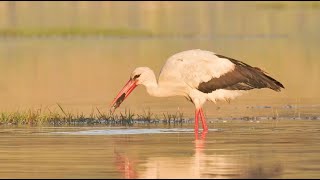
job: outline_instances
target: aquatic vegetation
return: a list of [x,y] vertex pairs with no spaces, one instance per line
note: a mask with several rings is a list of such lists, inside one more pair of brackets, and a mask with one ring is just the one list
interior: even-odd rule
[[174,113],[176,114],[163,113],[164,118],[164,122],[169,124],[173,123],[174,124],[182,124],[183,122],[183,113],[179,112]]
[[182,123],[183,119],[183,113],[170,114],[168,113],[164,114],[164,118],[157,118],[160,116],[151,113],[150,109],[144,110],[142,114],[136,114],[130,110],[126,109],[118,114],[114,114],[111,112],[103,112],[98,108],[93,108],[90,114],[86,115],[82,113],[72,113],[67,111],[59,104],[57,103],[58,111],[52,111],[48,108],[41,108],[33,110],[31,109],[27,110],[27,111],[5,112],[0,113],[0,125],[6,126],[15,125],[43,126],[81,126],[104,125],[113,125],[130,126],[136,123],[150,124],[151,123],[162,123],[166,124],[175,123]]
[[[178,111],[174,113],[164,112],[157,114],[148,109],[143,110],[142,113],[135,113],[129,109],[125,109],[116,114],[109,111],[102,111],[97,107],[93,108],[90,114],[79,113],[74,113],[67,111],[62,105],[58,104],[55,107],[56,110],[52,110],[48,107],[35,109],[30,109],[22,111],[10,112],[0,112],[0,126],[55,126],[53,127],[62,126],[133,126],[134,124],[145,125],[155,125],[159,124],[172,127],[179,126],[186,124],[194,124],[194,118],[186,118],[182,112]],[[219,122],[224,122],[230,120],[238,120],[254,122],[271,120],[277,122],[282,119],[301,120],[301,119],[310,120],[320,120],[320,116],[317,114],[301,114],[291,110],[284,114],[277,111],[280,110],[272,107],[270,116],[252,116],[236,117],[230,116],[222,118],[210,118],[208,122],[210,123]],[[288,109],[283,106],[284,111]]]
[[155,121],[152,121],[159,118],[153,116],[155,115],[149,111],[151,110],[149,108],[148,111],[144,110],[143,113],[144,114],[137,114],[137,119],[139,119],[139,120],[144,122],[145,123],[152,123]]

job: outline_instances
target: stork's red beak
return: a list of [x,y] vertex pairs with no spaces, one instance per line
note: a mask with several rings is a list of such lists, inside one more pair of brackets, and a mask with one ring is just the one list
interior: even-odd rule
[[110,109],[113,113],[114,111],[114,110],[120,106],[120,105],[124,100],[124,99],[128,97],[130,93],[134,90],[137,85],[137,81],[135,80],[130,79],[118,94],[115,98],[111,104],[111,109]]

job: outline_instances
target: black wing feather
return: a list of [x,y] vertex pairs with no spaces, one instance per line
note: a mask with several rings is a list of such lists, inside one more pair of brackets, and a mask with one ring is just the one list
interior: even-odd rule
[[269,88],[276,91],[280,91],[284,87],[281,83],[269,76],[263,71],[257,67],[253,67],[247,64],[237,60],[224,56],[216,54],[219,58],[224,58],[229,60],[235,64],[235,69],[223,75],[218,78],[214,78],[206,82],[199,83],[198,90],[205,93],[210,93],[218,89],[235,90],[248,90],[256,88],[258,89],[263,88]]

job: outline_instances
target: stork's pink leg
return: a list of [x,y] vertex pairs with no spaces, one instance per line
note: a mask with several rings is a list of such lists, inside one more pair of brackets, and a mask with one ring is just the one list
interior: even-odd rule
[[198,130],[199,132],[198,122],[200,113],[200,109],[196,109],[195,114],[194,130],[196,139],[198,139]]
[[208,131],[208,127],[206,121],[203,111],[202,107],[201,109],[200,107],[199,112],[201,118],[203,131]]

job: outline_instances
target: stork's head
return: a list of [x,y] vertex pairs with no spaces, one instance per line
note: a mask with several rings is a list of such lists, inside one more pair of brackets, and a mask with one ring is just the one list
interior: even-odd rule
[[146,67],[138,67],[131,73],[129,81],[126,84],[118,94],[115,98],[111,104],[111,109],[112,113],[116,108],[118,108],[120,105],[138,85],[142,84],[146,84],[151,78],[155,78],[154,75],[153,71],[150,68]]

